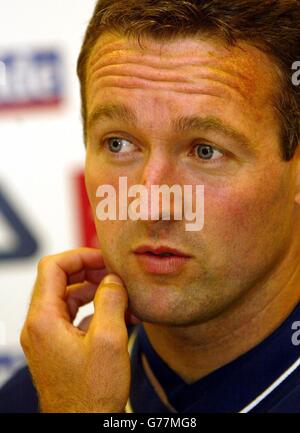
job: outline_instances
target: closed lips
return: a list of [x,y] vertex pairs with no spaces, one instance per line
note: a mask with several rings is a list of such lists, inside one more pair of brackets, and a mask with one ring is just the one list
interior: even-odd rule
[[147,246],[142,246],[133,251],[137,254],[147,254],[164,257],[176,256],[181,257],[191,257],[184,253],[175,249],[168,247],[162,247],[154,248]]

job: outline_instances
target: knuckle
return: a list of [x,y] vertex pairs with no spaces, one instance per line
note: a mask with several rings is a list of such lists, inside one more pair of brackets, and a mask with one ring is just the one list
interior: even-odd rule
[[38,271],[41,272],[47,267],[51,259],[51,256],[44,256],[39,260],[38,265]]
[[127,340],[126,336],[119,332],[116,332],[116,330],[110,329],[105,329],[104,331],[98,332],[95,339],[97,344],[101,345],[101,347],[105,350],[107,350],[115,354],[121,353],[122,352],[127,349]]
[[104,309],[104,307],[111,308],[115,308],[115,306],[126,305],[127,301],[126,297],[123,292],[120,288],[120,286],[114,285],[116,286],[109,285],[111,286],[102,286],[100,290],[98,290],[94,299],[94,305],[101,304]]
[[121,300],[123,300],[124,296],[122,292],[121,287],[120,285],[109,283],[111,284],[106,284],[101,287],[102,290],[99,293],[102,299],[108,301],[118,302]]
[[39,337],[42,333],[42,323],[36,318],[29,317],[26,322],[23,330],[24,334],[25,340],[28,340],[28,338]]
[[20,334],[19,339],[20,344],[24,351],[28,349],[28,337],[25,326],[23,327]]

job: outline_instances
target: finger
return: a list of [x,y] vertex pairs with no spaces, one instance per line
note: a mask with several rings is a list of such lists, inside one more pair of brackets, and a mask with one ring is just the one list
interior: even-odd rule
[[[67,287],[66,300],[71,318],[72,322],[73,322],[78,312],[79,308],[91,302],[94,298],[99,284],[84,282],[79,284],[75,284]],[[125,313],[125,320],[126,324],[131,325],[137,324],[142,322],[136,317],[132,313],[129,307]]]
[[69,312],[72,323],[73,322],[78,312],[79,308],[89,303],[94,299],[96,291],[99,285],[98,283],[82,282],[84,283],[75,284],[67,287],[65,299]]
[[[93,317],[93,313],[92,315],[90,315],[81,320],[77,327],[81,330],[86,333],[87,332]],[[125,321],[127,325],[135,325],[141,323],[141,321],[135,316],[131,313],[130,314],[130,310],[127,310],[126,313],[125,317]]]
[[102,281],[96,292],[94,300],[94,306],[95,312],[89,328],[88,334],[90,338],[106,332],[111,333],[117,333],[126,331],[125,317],[125,313],[128,306],[128,297],[127,292],[120,278],[114,274],[108,274]]
[[102,268],[104,269],[85,269],[68,276],[68,280],[67,285],[71,285],[84,282],[84,281],[88,281],[92,283],[98,283],[98,286],[99,285],[101,281],[108,272],[106,268]]
[[79,329],[84,332],[86,333],[88,330],[93,317],[93,315],[88,315],[90,316],[85,317],[80,323],[78,326],[78,330]]
[[79,248],[55,255],[45,257],[39,262],[38,271],[37,282],[34,290],[33,297],[38,296],[47,299],[47,302],[54,304],[59,304],[64,298],[69,276],[75,273],[79,273],[85,269],[103,269],[105,267],[101,252],[99,249],[84,248]]

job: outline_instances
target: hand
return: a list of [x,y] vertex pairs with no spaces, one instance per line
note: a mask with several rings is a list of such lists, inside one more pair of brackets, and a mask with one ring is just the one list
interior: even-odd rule
[[[100,250],[85,248],[80,248],[63,253],[42,258],[38,266],[38,274],[34,287],[30,307],[22,330],[20,339],[39,398],[40,410],[44,412],[124,412],[129,395],[130,385],[130,361],[128,351],[128,336],[125,319],[128,302],[127,292],[120,278],[112,274],[108,275],[99,283],[105,271],[105,267]],[[94,314],[86,332],[74,326],[73,321],[80,306],[94,300]]]

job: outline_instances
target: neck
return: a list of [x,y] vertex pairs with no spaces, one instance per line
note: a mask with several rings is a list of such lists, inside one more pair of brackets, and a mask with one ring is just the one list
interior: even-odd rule
[[291,251],[290,256],[280,262],[270,276],[250,289],[243,297],[220,314],[207,322],[187,327],[174,327],[149,323],[144,323],[145,330],[152,345],[161,358],[187,383],[191,383],[205,376],[215,370],[232,361],[257,345],[272,333],[287,317],[299,302],[300,294],[300,265],[295,262],[295,257],[299,257],[299,254],[295,255],[295,251]]

